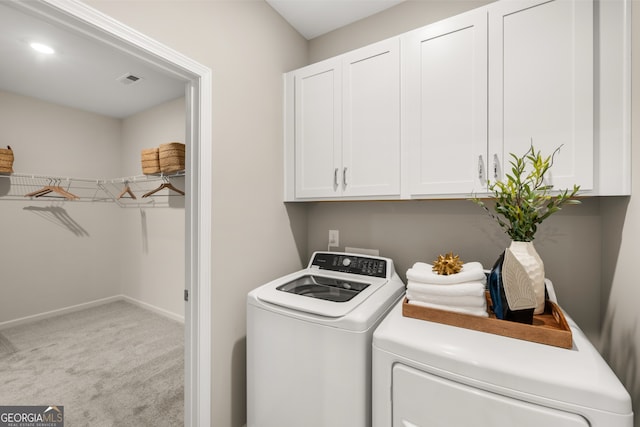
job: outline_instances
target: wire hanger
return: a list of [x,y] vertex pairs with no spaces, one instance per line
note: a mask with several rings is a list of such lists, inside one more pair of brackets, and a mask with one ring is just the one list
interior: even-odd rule
[[122,191],[118,196],[117,199],[121,199],[123,197],[127,194],[133,199],[137,199],[137,198],[130,188],[128,181],[126,181],[124,182],[125,186]]
[[143,195],[142,198],[145,198],[150,196],[161,190],[165,189],[165,188],[173,191],[176,192],[181,195],[185,195],[185,192],[173,186],[174,185],[165,178],[165,182],[163,182],[160,186],[155,189],[148,192]]
[[57,185],[53,185],[54,181],[50,179],[49,184],[36,191],[26,194],[25,197],[41,197],[45,195],[53,192],[58,194],[68,200],[74,200],[79,199],[79,197],[65,190],[59,186],[59,180],[55,181]]

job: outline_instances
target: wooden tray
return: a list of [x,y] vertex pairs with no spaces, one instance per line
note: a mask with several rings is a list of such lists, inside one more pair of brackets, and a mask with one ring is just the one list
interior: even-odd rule
[[[571,330],[559,306],[547,299],[544,314],[534,316],[532,325],[497,319],[492,311],[488,309],[489,318],[485,318],[435,309],[409,304],[405,296],[402,309],[403,316],[440,323],[523,340],[570,349],[572,345],[572,335]],[[486,291],[487,306],[491,307],[490,293]]]

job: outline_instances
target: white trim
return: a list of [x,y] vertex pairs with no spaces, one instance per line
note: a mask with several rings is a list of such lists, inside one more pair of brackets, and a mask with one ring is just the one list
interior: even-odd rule
[[123,294],[117,297],[117,299],[130,303],[137,306],[141,308],[152,312],[168,319],[176,321],[184,324],[185,320],[184,316],[182,316],[162,308],[153,305],[131,297]]
[[184,80],[187,88],[187,113],[189,118],[187,126],[187,155],[189,166],[186,176],[186,220],[185,251],[186,255],[185,286],[191,295],[185,307],[185,427],[206,427],[211,425],[211,277],[212,169],[212,73],[210,69],[171,49],[77,0],[11,0],[11,4],[22,10],[28,11],[48,20],[107,44],[146,61],[171,73],[177,78]]
[[0,322],[0,330],[2,330],[13,327],[61,315],[78,311],[97,306],[117,301],[122,299],[122,295],[118,295],[109,297],[58,309],[36,314],[2,322]]
[[0,330],[2,330],[58,316],[83,310],[118,301],[125,301],[144,309],[155,313],[169,319],[183,323],[185,321],[184,317],[169,311],[133,298],[126,295],[121,294],[113,296],[65,307],[12,320],[0,322]]
[[632,126],[632,59],[633,55],[632,50],[632,2],[628,0],[623,0],[622,25],[623,42],[622,81],[622,158],[626,160],[623,165],[623,176],[627,177],[622,184],[620,194],[631,195],[632,187],[632,136],[631,132]]

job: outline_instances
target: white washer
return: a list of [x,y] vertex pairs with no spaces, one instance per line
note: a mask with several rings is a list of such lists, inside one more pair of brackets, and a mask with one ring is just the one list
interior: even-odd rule
[[371,423],[371,348],[373,331],[388,311],[404,295],[404,284],[396,273],[391,259],[345,253],[315,252],[307,268],[275,280],[251,291],[247,298],[247,427],[369,427]]
[[373,350],[373,427],[415,427],[420,426],[463,427],[538,427],[543,426],[566,427],[631,427],[634,423],[630,396],[606,363],[573,321],[567,318],[572,330],[574,348],[566,349],[405,317],[400,303],[396,305],[374,333]]

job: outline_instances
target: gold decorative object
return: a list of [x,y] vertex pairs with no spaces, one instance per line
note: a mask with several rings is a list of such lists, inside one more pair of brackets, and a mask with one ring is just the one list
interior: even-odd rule
[[437,259],[433,263],[432,271],[433,271],[440,275],[448,275],[455,274],[461,271],[463,263],[460,259],[458,255],[453,256],[453,252],[449,252],[448,254],[444,255],[439,255]]

